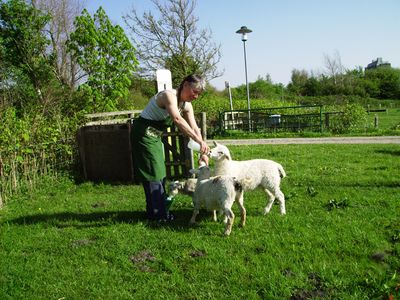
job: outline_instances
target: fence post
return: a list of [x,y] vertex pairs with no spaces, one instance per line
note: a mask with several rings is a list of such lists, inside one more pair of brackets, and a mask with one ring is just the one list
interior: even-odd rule
[[320,110],[320,132],[322,133],[323,132],[323,128],[322,113],[322,105],[319,106]]
[[330,117],[329,113],[325,113],[325,128],[328,129],[329,129],[329,121],[330,123],[329,117]]
[[201,114],[201,118],[200,122],[202,137],[205,142],[207,138],[207,134],[206,119],[206,112],[202,112]]
[[379,115],[375,114],[374,121],[374,128],[378,128],[379,122],[378,116]]

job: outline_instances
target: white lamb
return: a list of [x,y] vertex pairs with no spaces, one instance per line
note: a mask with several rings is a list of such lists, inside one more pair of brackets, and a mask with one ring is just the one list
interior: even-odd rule
[[[269,213],[276,198],[279,202],[280,206],[280,212],[282,215],[286,215],[285,202],[285,198],[280,188],[281,178],[285,177],[286,174],[282,166],[278,163],[271,160],[263,159],[256,159],[244,161],[238,161],[232,160],[229,149],[224,145],[214,142],[215,147],[211,149],[210,156],[215,162],[215,175],[228,175],[237,178],[243,185],[244,190],[252,190],[260,186],[263,188],[267,195],[268,200],[265,208],[264,209],[264,214]],[[242,180],[248,178],[252,179],[246,183]]]
[[197,179],[193,178],[189,178],[185,181],[174,181],[169,184],[169,195],[174,197],[175,196],[180,192],[183,194],[190,196],[193,196],[194,191],[196,187]]
[[236,179],[231,176],[220,176],[210,177],[210,170],[208,166],[203,165],[196,169],[191,171],[198,175],[195,191],[193,195],[193,199],[194,211],[190,223],[194,225],[197,216],[202,205],[204,205],[208,211],[209,210],[213,211],[213,218],[216,222],[216,210],[222,211],[225,216],[225,221],[226,225],[224,233],[226,235],[230,235],[235,216],[232,210],[232,204],[236,201],[240,209],[241,215],[241,221],[240,226],[244,226],[246,218],[246,211],[243,205],[243,190],[241,184]]

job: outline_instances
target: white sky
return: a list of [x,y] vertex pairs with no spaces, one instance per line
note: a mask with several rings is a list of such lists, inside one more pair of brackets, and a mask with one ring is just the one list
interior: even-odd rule
[[[270,75],[273,82],[286,84],[290,82],[291,70],[296,69],[317,73],[325,71],[324,56],[334,57],[337,52],[344,67],[353,69],[359,66],[364,67],[379,56],[396,68],[400,68],[400,0],[229,0],[198,0],[195,13],[199,20],[198,27],[212,30],[213,43],[221,44],[222,57],[218,69],[225,72],[223,76],[210,82],[221,91],[224,87],[224,82],[228,80],[233,87],[245,83],[243,43],[240,35],[235,33],[243,24],[254,31],[249,34],[246,44],[248,78],[251,83],[261,76]],[[92,15],[101,5],[106,12],[111,21],[125,27],[122,16],[130,13],[133,6],[140,11],[154,8],[150,0],[87,0],[87,9]]]

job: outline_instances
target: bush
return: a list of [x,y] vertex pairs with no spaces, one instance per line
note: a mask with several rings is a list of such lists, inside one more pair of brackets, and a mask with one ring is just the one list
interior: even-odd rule
[[52,115],[51,117],[45,116],[38,111],[34,111],[18,116],[15,108],[10,107],[0,112],[0,147],[0,197],[4,199],[8,196],[19,190],[26,183],[33,185],[36,179],[39,175],[46,174],[51,171],[72,167],[76,152],[76,146],[75,135],[78,124],[78,119],[70,118],[65,118],[60,114]]
[[352,103],[354,104],[347,104],[342,107],[342,114],[340,114],[338,122],[334,126],[330,128],[333,133],[347,133],[351,131],[357,131],[362,130],[366,128],[367,118],[367,113],[365,109],[361,105]]

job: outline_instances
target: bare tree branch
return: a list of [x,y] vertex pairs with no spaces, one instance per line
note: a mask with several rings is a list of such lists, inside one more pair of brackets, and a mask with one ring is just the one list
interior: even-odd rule
[[336,84],[337,86],[340,75],[344,74],[345,70],[345,69],[342,64],[340,55],[338,51],[336,50],[333,57],[330,57],[330,56],[326,54],[324,55],[325,67],[327,70],[327,75],[333,78],[334,82],[335,86]]
[[80,69],[78,64],[67,51],[66,42],[74,28],[73,23],[74,19],[80,14],[85,4],[85,0],[32,0],[32,5],[37,8],[50,14],[52,18],[48,26],[47,31],[51,41],[49,52],[55,54],[56,59],[54,72],[59,80],[72,88],[78,84],[80,79],[84,77],[87,74],[82,74],[82,70]]
[[140,73],[147,76],[154,73],[155,70],[169,66],[173,68],[172,73],[182,73],[176,77],[187,75],[187,72],[194,71],[202,74],[209,80],[221,76],[223,73],[218,71],[217,66],[221,57],[220,45],[213,44],[211,30],[204,29],[200,30],[197,27],[198,19],[195,15],[196,0],[168,0],[164,3],[159,0],[150,0],[155,7],[153,11],[157,14],[157,16],[151,11],[146,11],[140,16],[135,8],[128,14],[123,17],[137,51],[137,56],[140,63]]

